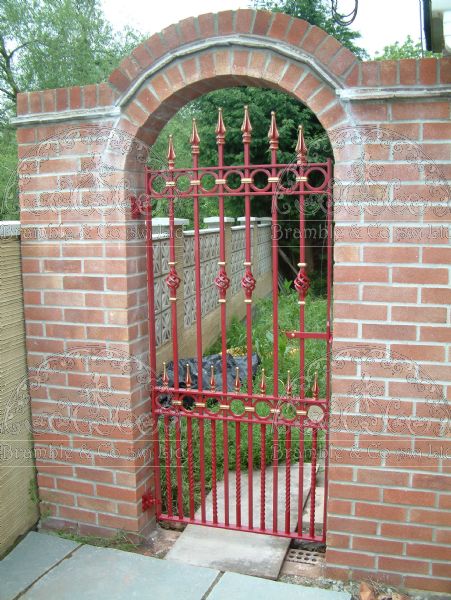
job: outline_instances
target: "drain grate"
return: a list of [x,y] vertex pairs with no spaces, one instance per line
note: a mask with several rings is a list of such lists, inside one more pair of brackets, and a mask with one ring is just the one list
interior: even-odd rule
[[289,549],[288,553],[285,560],[291,563],[301,563],[305,564],[316,565],[320,563],[323,559],[324,555],[319,552],[302,549]]

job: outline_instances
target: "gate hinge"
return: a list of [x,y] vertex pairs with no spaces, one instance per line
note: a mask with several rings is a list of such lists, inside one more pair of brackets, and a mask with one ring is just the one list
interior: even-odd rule
[[157,499],[153,496],[152,492],[150,490],[146,492],[145,492],[142,497],[142,511],[144,512],[148,510],[158,503]]

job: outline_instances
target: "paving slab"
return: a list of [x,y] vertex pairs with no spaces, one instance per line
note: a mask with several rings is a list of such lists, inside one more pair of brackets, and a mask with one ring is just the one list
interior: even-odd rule
[[21,593],[47,571],[79,547],[78,543],[52,535],[34,532],[29,532],[25,538],[0,562],[0,600],[11,600]]
[[321,589],[319,588],[302,586],[271,581],[234,573],[225,573],[212,590],[208,596],[208,600],[247,600],[255,598],[259,600],[350,600],[351,596],[347,593]]
[[277,579],[290,543],[290,539],[280,537],[194,525],[188,525],[185,530],[165,557],[169,561],[207,567],[224,571],[231,571],[272,579]]
[[201,600],[215,581],[219,573],[211,569],[190,566],[114,549],[83,545],[70,556],[38,581],[22,596],[21,600],[167,600],[178,598],[186,600]]

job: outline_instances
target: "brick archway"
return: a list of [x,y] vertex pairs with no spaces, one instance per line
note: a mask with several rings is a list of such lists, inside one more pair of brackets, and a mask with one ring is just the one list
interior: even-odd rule
[[[328,574],[335,577],[378,577],[388,583],[447,592],[446,566],[440,554],[450,539],[446,467],[440,455],[422,457],[400,465],[398,452],[440,445],[448,417],[442,371],[445,360],[446,283],[444,224],[449,219],[447,178],[450,105],[450,58],[363,63],[320,29],[286,15],[241,9],[191,18],[170,27],[137,47],[104,84],[19,94],[17,119],[20,162],[22,243],[28,359],[33,384],[30,388],[41,499],[49,512],[47,527],[73,527],[85,534],[111,535],[119,529],[147,536],[154,524],[152,511],[142,511],[141,496],[152,484],[147,468],[149,444],[146,437],[146,269],[141,225],[130,218],[130,196],[144,191],[143,168],[148,149],[167,120],[188,101],[211,90],[234,85],[268,86],[291,94],[313,110],[328,133],[334,149],[336,176],[344,182],[337,191],[335,269],[335,352],[340,354],[333,378],[336,426],[332,434]],[[426,431],[411,426],[427,416],[430,425]],[[387,368],[387,361],[401,362],[406,372]],[[405,204],[422,208],[406,215]],[[367,377],[375,378],[375,387],[366,387]],[[394,417],[399,427],[386,429]],[[412,382],[410,366],[420,378]]]

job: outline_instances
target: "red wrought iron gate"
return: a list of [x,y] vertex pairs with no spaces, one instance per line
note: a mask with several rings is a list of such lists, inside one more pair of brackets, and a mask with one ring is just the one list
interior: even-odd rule
[[[242,128],[245,163],[237,166],[224,166],[225,127],[220,109],[216,131],[218,165],[211,167],[199,167],[200,140],[194,120],[191,140],[192,168],[176,168],[173,142],[170,137],[166,168],[146,171],[146,197],[145,208],[147,240],[150,357],[155,497],[144,496],[144,508],[154,502],[158,520],[198,524],[324,542],[326,529],[328,419],[330,396],[332,245],[332,162],[309,164],[303,132],[300,126],[293,164],[278,164],[279,135],[274,112],[268,133],[271,163],[255,166],[250,162],[251,124],[246,106]],[[253,275],[251,198],[266,199],[271,208],[272,323],[267,324],[272,336],[272,371],[261,369],[255,381],[253,371],[253,294],[257,282]],[[225,201],[227,197],[244,198],[245,220],[245,254],[241,282],[246,324],[246,368],[236,368],[232,386],[226,376],[228,366],[227,315],[230,284],[226,261]],[[221,355],[219,368],[205,364],[202,331],[200,202],[203,197],[217,200],[219,219],[219,262],[214,282],[218,292]],[[180,200],[192,202],[194,237],[195,313],[197,377],[179,356],[178,297],[181,275],[176,260],[175,209]],[[325,215],[327,267],[327,300],[325,304],[325,331],[306,331],[306,300],[310,284],[306,265],[306,199],[325,199]],[[169,272],[165,280],[170,300],[172,362],[158,365],[154,312],[155,304],[152,228],[152,205],[155,201],[167,203],[169,222]],[[280,332],[278,308],[279,242],[279,205],[283,197],[298,209],[299,245],[299,271],[293,282],[298,295],[299,317],[290,330]],[[310,339],[324,343],[324,371],[321,377],[306,378],[305,348]],[[292,344],[298,344],[299,374],[281,369],[281,335]],[[202,374],[208,367],[208,384]],[[317,494],[320,479],[322,495]]]

